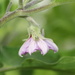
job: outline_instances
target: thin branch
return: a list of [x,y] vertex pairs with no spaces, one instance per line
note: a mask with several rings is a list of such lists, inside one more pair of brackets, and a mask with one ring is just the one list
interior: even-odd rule
[[8,68],[0,68],[0,72],[6,72],[7,71],[19,69],[19,67],[10,67]]
[[0,20],[0,27],[5,23],[10,20],[14,18],[15,18],[16,12],[13,12],[9,13],[2,18]]
[[5,23],[12,19],[16,17],[22,16],[26,16],[32,13],[38,12],[46,9],[50,7],[54,7],[53,6],[58,4],[50,4],[48,5],[47,5],[37,8],[29,10],[17,10],[10,13],[6,15],[2,18],[0,20],[0,27]]
[[33,13],[37,12],[42,11],[50,7],[53,7],[59,5],[58,3],[54,3],[50,4],[37,8],[29,10],[17,10],[6,15],[1,19],[0,20],[0,27],[5,23],[12,19],[16,17],[22,16],[26,16],[32,13]]
[[10,1],[7,7],[6,12],[7,14],[9,12],[12,5],[12,0],[10,0]]
[[23,0],[19,0],[19,9],[23,9]]
[[61,71],[59,72],[64,72],[68,73],[66,72],[71,73],[75,73],[75,72],[74,72],[70,70],[57,69],[50,67],[44,67],[40,66],[36,66],[34,67],[15,67],[3,68],[0,69],[0,72],[5,72],[15,70],[23,70],[21,69],[26,70],[30,70],[39,69],[48,70],[59,71],[57,72]]
[[33,5],[34,5],[44,0],[33,0],[28,3],[27,4],[24,8],[25,9],[26,9],[32,6]]
[[8,68],[2,68],[1,67],[0,72],[4,72],[14,70],[18,70],[22,69],[26,70],[37,69],[43,69],[47,70],[45,69],[50,70],[50,68],[40,67],[10,67]]
[[22,16],[26,16],[31,14],[32,13],[40,12],[41,11],[45,10],[49,8],[52,8],[59,5],[70,3],[71,2],[62,3],[64,2],[61,3],[57,2],[55,3],[55,2],[47,5],[44,5],[44,6],[33,9],[29,10],[17,10],[6,15],[2,18],[0,20],[0,27],[5,23],[10,20],[16,17]]
[[[27,70],[31,70],[34,69],[32,70],[36,69],[40,69],[51,70],[49,69],[53,70],[57,70],[55,69],[47,68],[40,66],[41,67],[37,66],[35,67],[15,67],[3,68],[0,69],[0,72],[4,72],[14,70],[21,70],[22,69]],[[58,71],[59,71],[59,70],[58,69]],[[60,71],[61,71],[61,70],[60,69]]]
[[51,3],[40,7],[28,10],[24,10],[23,13],[25,12],[29,12],[28,13],[30,12],[31,13],[39,12],[45,10],[49,8],[52,8],[56,6],[60,5],[62,4],[56,3]]
[[40,26],[39,25],[32,17],[28,16],[26,18],[29,23],[31,23],[36,26]]
[[30,13],[28,12],[32,13],[39,12],[45,10],[49,8],[53,8],[53,7],[65,4],[67,4],[75,2],[75,0],[69,1],[70,2],[66,1],[65,3],[65,0],[63,2],[63,0],[60,2],[55,2],[45,5],[44,5],[40,7],[39,7],[32,9],[24,11],[26,12]]

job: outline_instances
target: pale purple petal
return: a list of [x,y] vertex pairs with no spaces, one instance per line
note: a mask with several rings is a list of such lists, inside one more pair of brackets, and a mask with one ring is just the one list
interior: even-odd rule
[[50,50],[51,49],[55,51],[53,52],[57,52],[58,51],[58,47],[57,46],[53,41],[48,39],[44,39],[44,40],[48,46]]
[[50,49],[54,50],[54,52],[57,52],[58,51],[58,47],[56,45],[52,40],[48,39],[41,39],[41,38],[38,40],[34,40],[31,36],[21,47],[19,51],[19,54],[22,58],[23,56],[21,55],[29,53],[31,56],[32,53],[37,51],[38,50],[42,51],[41,52],[41,54],[45,55],[48,51]]
[[34,39],[32,39],[30,44],[28,48],[28,52],[31,56],[31,53],[35,52],[37,48],[36,41],[35,43]]
[[22,58],[23,57],[22,54],[24,54],[26,52],[27,48],[29,45],[31,41],[31,38],[30,38],[25,42],[24,43],[21,47],[19,51],[19,54]]
[[40,50],[41,50],[41,54],[45,55],[48,51],[48,47],[46,43],[41,39],[40,38],[37,42],[37,44]]

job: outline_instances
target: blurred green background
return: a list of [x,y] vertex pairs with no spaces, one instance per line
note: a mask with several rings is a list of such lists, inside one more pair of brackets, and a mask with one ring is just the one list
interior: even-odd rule
[[[40,27],[43,27],[45,31],[45,36],[46,38],[50,38],[54,40],[54,42],[58,45],[59,49],[59,52],[55,54],[52,51],[52,53],[49,51],[53,56],[50,57],[51,60],[52,60],[51,63],[58,60],[60,57],[67,56],[72,57],[70,56],[74,57],[75,56],[75,3],[70,3],[72,4],[67,4],[55,7],[51,9],[49,9],[45,11],[33,14],[30,15],[42,26]],[[4,26],[0,28],[0,60],[2,64],[3,62],[4,67],[8,67],[17,65],[22,61],[23,61],[24,58],[20,58],[18,55],[18,51],[21,46],[23,43],[22,39],[26,39],[28,38],[28,34],[27,30],[28,26],[29,26],[27,21],[24,19],[20,18],[16,18],[10,21],[5,24],[4,25]],[[52,68],[48,70],[49,69],[31,69],[29,70],[23,69],[4,72],[1,72],[0,75],[75,75],[75,73],[74,72],[70,72],[66,69],[63,70],[65,71],[60,70],[64,67],[62,65],[61,69],[52,69]],[[6,8],[9,2],[9,0],[0,0],[0,19],[3,16],[6,10]],[[11,11],[16,10],[14,9],[18,8],[18,1],[14,0],[13,1],[13,6],[11,7]],[[71,71],[75,71],[75,63],[74,63],[75,61],[73,58],[73,64],[70,70],[73,69],[74,67],[74,70]],[[41,57],[43,56],[36,57],[35,58],[35,54],[34,55],[35,59],[36,58],[41,60]],[[69,63],[72,60],[68,60]],[[69,65],[70,67],[70,64],[68,64],[67,69]],[[45,59],[49,59],[49,57],[47,58]],[[2,49],[5,48],[6,50]],[[17,60],[20,59],[20,61]],[[44,59],[43,61],[45,61]],[[10,49],[11,48],[13,49]],[[73,65],[73,68],[72,67]]]

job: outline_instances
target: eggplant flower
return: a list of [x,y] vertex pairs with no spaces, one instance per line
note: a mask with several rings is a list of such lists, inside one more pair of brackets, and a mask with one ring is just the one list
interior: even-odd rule
[[[32,53],[37,51],[38,49],[41,53],[41,54],[45,55],[51,48],[54,52],[57,52],[58,51],[58,47],[57,46],[51,39],[45,38],[40,34],[38,36],[38,32],[36,35],[35,32],[33,32],[32,36],[30,36],[28,40],[25,42],[24,43],[21,47],[19,51],[19,56],[24,57],[21,55],[24,55],[28,53],[31,55]],[[35,37],[34,38],[34,36],[35,36]]]
[[39,40],[34,40],[31,36],[21,47],[19,51],[19,54],[22,58],[23,56],[21,55],[24,55],[28,53],[31,55],[32,53],[37,51],[38,49],[41,53],[41,54],[45,55],[50,49],[54,50],[54,52],[57,52],[58,51],[58,47],[57,46],[52,40],[48,39],[44,38],[46,39],[43,39],[39,38]]

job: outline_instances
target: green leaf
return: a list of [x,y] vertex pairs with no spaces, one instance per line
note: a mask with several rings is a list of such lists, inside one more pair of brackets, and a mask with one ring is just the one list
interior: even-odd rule
[[24,57],[23,58],[19,57],[18,52],[19,48],[9,48],[5,47],[1,49],[0,50],[0,58],[1,56],[0,61],[4,63],[4,65],[7,65],[11,67],[4,67],[0,69],[0,72],[11,70],[18,69],[26,69],[24,70],[31,69],[50,69],[51,70],[62,71],[60,72],[64,71],[62,72],[66,71],[65,72],[69,71],[70,72],[74,72],[75,68],[75,56],[71,56],[59,57],[61,56],[57,53],[55,53],[51,50],[44,56],[39,53],[41,52],[36,52],[31,55],[31,57],[28,53],[28,55],[24,55]]
[[14,65],[15,66],[20,65],[21,61],[22,63],[23,58],[20,58],[18,55],[18,48],[10,48],[4,47],[0,47],[0,61],[4,63],[6,65],[10,65],[10,66]]
[[[9,68],[9,70],[13,68],[14,66],[14,68],[17,67],[22,67],[20,68],[25,67],[31,67],[32,66],[33,67],[35,65],[30,62],[33,61],[31,62],[35,63],[36,67],[37,65],[38,67],[42,65],[42,62],[47,64],[51,64],[51,65],[55,63],[57,60],[58,62],[58,60],[60,57],[61,56],[57,53],[55,53],[51,50],[44,56],[40,54],[42,53],[38,52],[34,53],[30,56],[29,54],[24,56],[23,58],[18,55],[19,48],[13,48],[1,47],[3,48],[0,47],[1,48],[0,51],[0,61],[3,62],[4,65],[9,66],[11,66],[7,68]],[[40,65],[38,65],[39,62]],[[6,67],[5,66],[5,68],[6,68]],[[2,69],[2,71],[3,71],[3,70]]]
[[52,63],[56,62],[59,58],[60,56],[56,53],[52,52],[54,51],[50,51],[44,56],[39,53],[41,52],[36,52],[34,53],[30,56],[29,54],[23,57],[23,58],[18,55],[19,48],[13,48],[3,47],[5,48],[1,48],[0,51],[0,58],[1,56],[0,61],[3,61],[4,63],[10,65],[8,64],[12,65],[16,65],[21,64],[24,60],[29,59],[35,59],[39,60],[43,62]]
[[63,72],[61,71],[65,72],[69,72],[74,73],[75,71],[75,57],[65,56],[67,57],[61,57],[56,63],[52,64],[51,63],[47,63],[34,59],[30,59],[26,60],[23,64],[23,66],[26,70],[26,68],[29,69],[27,68],[34,69],[47,69]]
[[60,58],[60,59],[55,66],[51,67],[54,69],[56,69],[60,71],[65,71],[74,72],[75,70],[75,56],[71,57],[69,56],[65,56],[67,57]]

